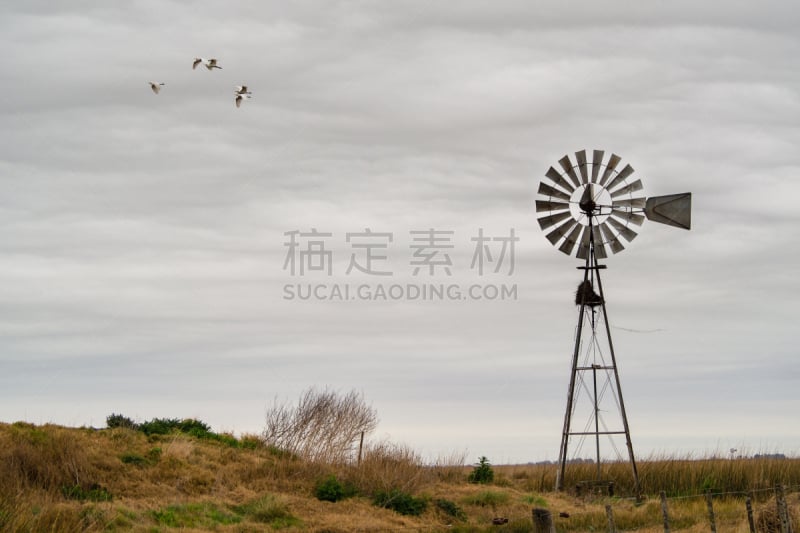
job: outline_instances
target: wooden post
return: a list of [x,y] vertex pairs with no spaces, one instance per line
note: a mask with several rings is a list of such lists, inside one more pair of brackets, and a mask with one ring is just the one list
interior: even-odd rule
[[713,533],[717,532],[715,520],[715,516],[713,506],[711,490],[707,490],[705,496],[708,510],[711,532]]
[[605,505],[606,514],[608,519],[609,533],[617,533],[617,532],[614,520],[613,513],[611,505]]
[[533,518],[533,533],[555,533],[554,525],[552,520],[552,516],[549,510],[541,508],[534,508],[532,512]]
[[781,525],[781,533],[793,533],[793,530],[784,495],[784,490],[782,485],[776,483],[775,487],[777,510]]
[[750,533],[756,533],[752,503],[752,496],[747,496],[746,503],[747,515]]
[[360,441],[358,453],[358,458],[357,462],[358,466],[360,466],[362,459],[362,455],[364,439],[364,431],[362,431],[360,437]]
[[665,491],[661,491],[660,494],[661,504],[663,519],[664,533],[670,533],[670,528],[669,523],[667,503],[666,495]]

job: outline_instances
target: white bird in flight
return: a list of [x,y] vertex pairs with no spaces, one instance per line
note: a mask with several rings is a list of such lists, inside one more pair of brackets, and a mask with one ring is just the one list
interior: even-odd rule
[[252,98],[250,97],[252,96],[248,93],[236,93],[235,104],[238,109],[240,107],[243,100]]
[[199,58],[195,58],[193,62],[192,68],[195,69],[199,64],[205,62],[204,66],[209,70],[213,70],[214,68],[218,69],[222,69],[222,67],[218,66],[216,58],[207,59]]
[[248,89],[246,85],[242,85],[240,86],[236,86],[236,93],[234,94],[241,95],[239,94],[248,95],[252,94]]
[[154,94],[159,94],[160,88],[160,87],[166,85],[164,84],[165,83],[149,81],[151,82],[148,82]]

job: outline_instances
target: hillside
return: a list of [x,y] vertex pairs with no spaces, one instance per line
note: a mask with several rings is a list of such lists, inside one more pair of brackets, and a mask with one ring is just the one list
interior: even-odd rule
[[[421,466],[411,451],[385,443],[372,449],[358,466],[334,466],[310,462],[262,444],[258,438],[173,431],[162,435],[119,427],[111,429],[72,428],[21,423],[0,424],[0,523],[1,531],[171,531],[310,531],[314,532],[383,531],[531,531],[533,506],[550,509],[559,531],[585,531],[606,528],[605,504],[612,503],[619,528],[662,532],[659,503],[647,500],[642,506],[625,497],[586,500],[547,491],[544,485],[552,486],[552,466],[493,466],[494,478],[488,483],[470,483],[467,478],[474,468],[457,465]],[[670,502],[677,524],[687,531],[707,531],[704,501],[685,497]],[[756,465],[760,476],[780,476],[786,484],[797,484],[798,460],[763,460]],[[729,496],[717,504],[719,524],[746,528],[743,501]],[[672,471],[694,471],[702,476],[716,475],[719,483],[723,481],[711,462],[688,465],[672,461]],[[651,480],[665,466],[663,462],[642,464],[642,473]],[[770,494],[765,494],[756,510],[771,509]],[[498,517],[509,518],[506,524],[495,526],[491,520]],[[737,461],[727,460],[720,466],[731,470]],[[791,509],[797,506],[795,492],[790,494]],[[760,483],[767,488],[774,481],[764,478]],[[750,469],[736,469],[747,478]]]

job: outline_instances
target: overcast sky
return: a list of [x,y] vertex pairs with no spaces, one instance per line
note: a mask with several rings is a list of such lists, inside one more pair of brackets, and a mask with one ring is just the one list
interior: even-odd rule
[[[124,3],[15,1],[0,4],[0,42],[5,53],[0,88],[0,420],[104,427],[107,414],[120,413],[141,421],[155,417],[200,418],[217,431],[261,432],[266,409],[276,400],[293,402],[309,387],[356,390],[379,412],[377,437],[407,444],[428,458],[463,452],[471,463],[484,454],[494,463],[557,460],[577,314],[573,299],[580,261],[560,253],[543,237],[534,208],[538,184],[561,157],[581,149],[614,152],[634,168],[647,196],[693,192],[691,232],[646,221],[625,251],[606,260],[603,285],[636,455],[700,455],[729,449],[796,454],[800,449],[797,333],[800,167],[800,16],[793,2],[607,2],[189,2],[157,0]],[[356,287],[420,286],[426,284],[515,288],[516,299],[299,299],[296,286]],[[471,265],[480,229],[489,238],[517,237],[514,259],[480,273]],[[447,240],[450,273],[441,265],[414,273],[414,231],[430,231]],[[323,240],[332,271],[298,271],[304,257],[292,255],[291,232],[302,242]],[[194,57],[217,58],[222,69],[191,68]],[[234,86],[246,84],[254,95],[236,109]],[[370,274],[350,265],[354,255],[363,268],[367,252],[376,257]],[[503,240],[489,241],[496,264]],[[365,229],[386,235],[358,241]],[[165,83],[156,96],[147,81]],[[312,229],[328,237],[304,238]]]

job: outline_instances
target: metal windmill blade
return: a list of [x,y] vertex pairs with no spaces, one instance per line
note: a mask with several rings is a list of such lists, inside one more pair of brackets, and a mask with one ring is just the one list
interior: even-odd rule
[[598,258],[618,253],[625,248],[621,241],[630,242],[635,238],[645,218],[656,222],[690,230],[691,220],[691,192],[647,198],[642,195],[643,187],[642,180],[634,178],[634,168],[629,164],[622,164],[621,156],[611,153],[606,160],[606,151],[593,149],[590,161],[585,149],[574,153],[574,161],[568,153],[558,160],[559,171],[554,165],[549,168],[537,191],[536,209],[539,225],[546,233],[547,239],[563,253],[585,259],[592,246]]

